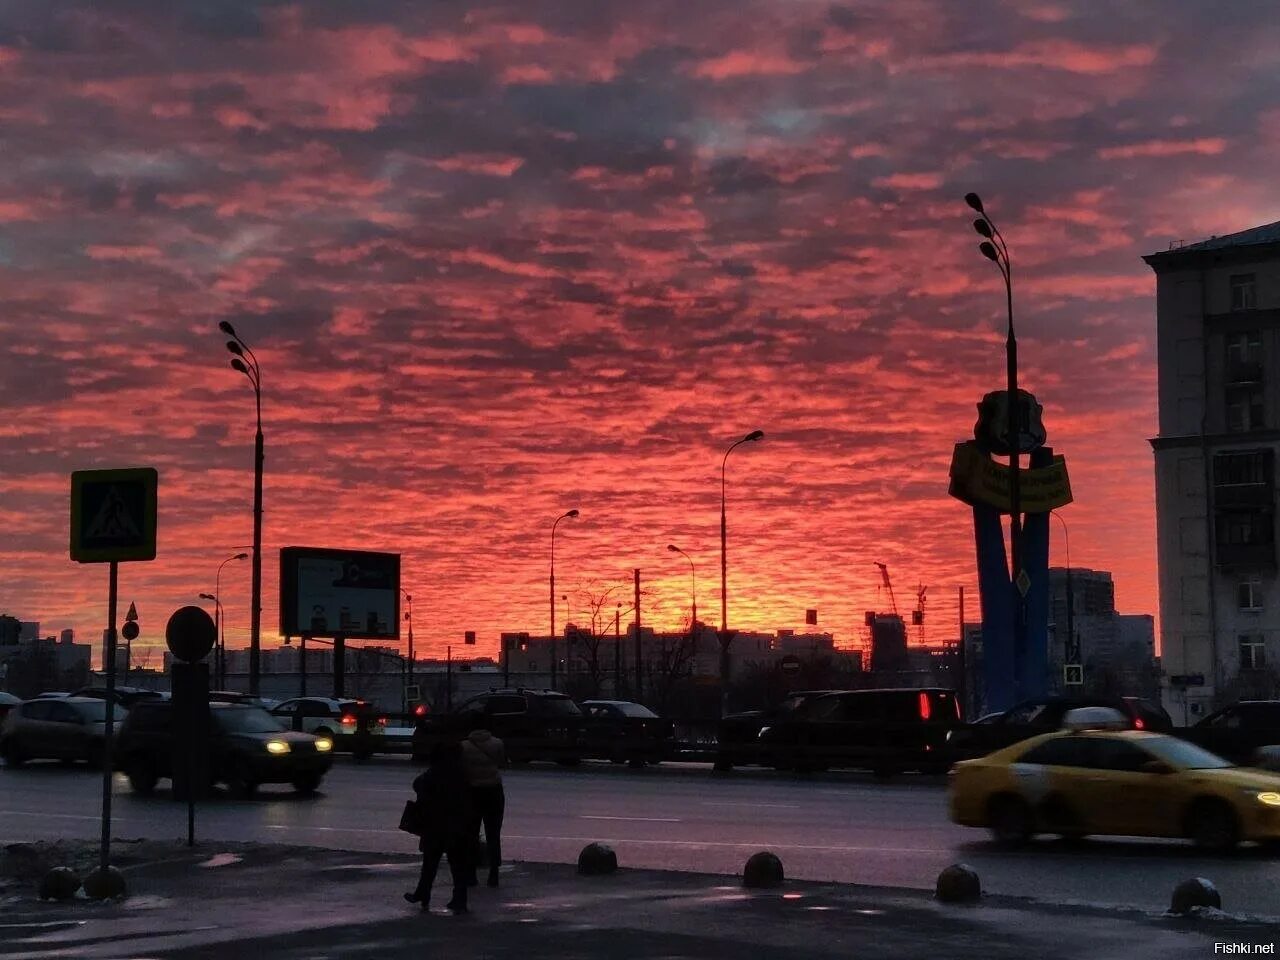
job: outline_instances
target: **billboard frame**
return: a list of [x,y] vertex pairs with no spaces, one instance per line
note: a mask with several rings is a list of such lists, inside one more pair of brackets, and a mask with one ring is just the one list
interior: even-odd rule
[[[383,641],[399,643],[402,613],[401,606],[401,554],[352,549],[289,546],[280,549],[279,609],[280,631],[283,636],[298,636]],[[309,624],[298,623],[298,563],[304,559],[355,561],[366,559],[378,565],[390,565],[393,577],[393,631],[388,634],[373,633],[360,627],[349,630],[332,629],[316,630]]]

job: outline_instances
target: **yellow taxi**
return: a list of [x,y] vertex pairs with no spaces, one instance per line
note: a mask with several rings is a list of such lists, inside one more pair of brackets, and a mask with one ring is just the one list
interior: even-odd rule
[[1039,832],[1076,838],[1092,834],[1191,839],[1200,848],[1221,852],[1232,850],[1239,841],[1258,841],[1271,846],[1280,841],[1280,774],[1236,766],[1198,746],[1169,735],[1132,730],[1084,728],[1062,730],[1028,739],[982,758],[958,762],[950,771],[948,793],[950,818],[959,825],[988,828],[998,842],[1011,845],[1027,841]]

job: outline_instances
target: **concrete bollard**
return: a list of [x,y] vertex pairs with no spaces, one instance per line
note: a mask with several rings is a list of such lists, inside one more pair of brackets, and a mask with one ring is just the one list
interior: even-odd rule
[[55,900],[62,901],[70,899],[75,896],[81,885],[80,877],[70,867],[60,866],[51,869],[44,874],[38,885],[38,897],[42,900]]
[[945,903],[968,903],[978,901],[981,897],[981,889],[980,878],[974,869],[964,863],[958,863],[948,866],[939,873],[936,883],[936,899]]
[[127,887],[124,876],[119,869],[108,865],[104,874],[101,868],[95,869],[84,881],[85,894],[91,899],[96,900],[112,899],[127,896]]
[[1203,878],[1192,878],[1179,883],[1173,891],[1170,912],[1177,914],[1187,914],[1196,908],[1208,908],[1221,909],[1221,897],[1213,883]]
[[579,855],[577,867],[579,875],[595,876],[611,874],[617,871],[618,863],[615,851],[606,844],[598,843],[591,843],[584,847]]
[[743,874],[743,886],[750,888],[768,888],[782,885],[785,880],[782,862],[774,853],[763,851],[752,855],[745,864]]

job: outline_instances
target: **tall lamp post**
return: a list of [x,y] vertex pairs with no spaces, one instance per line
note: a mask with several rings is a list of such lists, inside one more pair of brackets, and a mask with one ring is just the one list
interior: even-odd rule
[[[216,689],[223,690],[222,671],[223,660],[221,640],[216,640],[214,653],[215,659],[213,674],[213,679]],[[220,637],[222,628],[221,605],[220,599],[216,594],[200,593],[198,598],[215,602],[215,638]]]
[[681,555],[689,562],[691,574],[691,592],[692,614],[690,632],[691,637],[696,639],[697,614],[696,601],[696,573],[694,563],[687,553],[673,544],[668,544],[667,550]]
[[729,662],[728,650],[730,641],[727,622],[727,531],[726,508],[726,468],[728,456],[738,446],[744,443],[760,441],[764,435],[762,430],[755,430],[732,444],[726,452],[722,461],[722,488],[720,525],[721,553],[721,608],[720,659],[721,705],[722,717],[728,713],[728,696]]
[[551,536],[550,567],[550,619],[551,667],[550,671],[551,683],[551,689],[555,689],[557,668],[555,603],[556,599],[555,590],[555,538],[556,528],[561,520],[577,518],[579,514],[578,509],[571,509],[558,517],[553,524]]
[[215,629],[218,637],[215,670],[215,678],[219,690],[224,690],[226,681],[225,640],[225,619],[222,615],[220,580],[221,574],[226,564],[248,558],[250,554],[242,552],[229,557],[219,564],[215,580],[215,591],[213,595],[207,594],[200,594],[200,598],[213,600],[215,604]]
[[413,597],[401,587],[401,592],[409,607],[404,617],[408,624],[408,646],[407,685],[412,685],[414,680],[414,643],[412,607]]
[[249,693],[254,696],[259,695],[260,658],[262,499],[264,453],[264,441],[262,427],[260,366],[253,352],[235,331],[230,322],[224,320],[219,323],[219,329],[231,339],[226,342],[226,348],[232,354],[231,367],[247,376],[254,390],[256,415],[255,454],[255,476],[253,518],[252,582],[249,669]]
[[[1007,309],[1006,358],[1007,376],[1007,438],[1010,484],[1010,566],[1015,585],[1012,595],[1014,610],[1014,654],[1016,663],[1022,659],[1026,630],[1024,596],[1022,586],[1025,582],[1022,564],[1022,524],[1020,494],[1020,440],[1017,345],[1015,334],[1012,301],[1011,262],[1004,238],[985,210],[980,197],[975,193],[967,193],[964,198],[967,205],[980,215],[973,222],[974,229],[983,239],[979,246],[982,255],[997,265],[1005,285]],[[1021,677],[1021,668],[1015,669],[1015,677]]]

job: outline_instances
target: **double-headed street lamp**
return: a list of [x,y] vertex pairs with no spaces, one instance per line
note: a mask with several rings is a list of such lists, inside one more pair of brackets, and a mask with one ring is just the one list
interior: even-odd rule
[[215,580],[215,594],[200,594],[201,598],[215,601],[215,630],[218,636],[215,670],[215,679],[218,690],[224,690],[226,681],[225,638],[225,619],[222,614],[220,579],[223,568],[228,563],[248,558],[249,554],[242,552],[229,557],[219,564]]
[[728,650],[730,641],[727,620],[727,531],[726,508],[726,467],[729,454],[738,446],[744,443],[760,441],[764,435],[762,430],[755,430],[732,444],[726,452],[722,461],[722,488],[720,525],[721,541],[721,604],[722,608],[720,642],[720,671],[722,716],[727,715],[728,705],[729,657]]
[[696,595],[696,573],[694,563],[687,553],[672,543],[667,546],[667,550],[681,555],[689,562],[691,574],[691,592],[692,614],[690,631],[690,635],[696,639],[697,618]]
[[249,693],[257,697],[259,690],[260,660],[262,488],[263,484],[264,442],[262,427],[260,366],[253,352],[237,334],[230,322],[224,320],[219,323],[219,329],[231,339],[226,342],[226,348],[233,356],[231,363],[232,368],[244,374],[254,389],[256,410],[254,511],[253,522],[252,583],[249,670]]
[[413,685],[414,661],[414,641],[412,607],[413,597],[401,587],[401,593],[407,602],[408,608],[404,618],[408,624],[408,650],[407,685]]
[[551,689],[555,690],[557,668],[556,659],[556,634],[555,603],[556,599],[555,588],[555,538],[556,528],[561,520],[577,518],[579,514],[578,509],[571,509],[558,517],[553,524],[551,536],[550,565],[550,620],[551,666],[550,671]]

